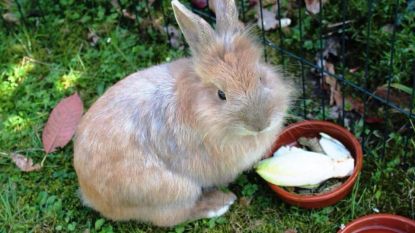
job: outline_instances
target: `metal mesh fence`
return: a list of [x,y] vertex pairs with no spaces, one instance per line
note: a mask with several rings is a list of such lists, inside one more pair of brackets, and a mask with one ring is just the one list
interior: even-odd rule
[[[413,42],[403,42],[402,34],[415,29],[413,25],[404,23],[405,19],[411,21],[414,17],[414,1],[386,1],[382,3],[373,0],[363,1],[347,1],[327,2],[322,0],[312,1],[284,1],[280,0],[270,1],[251,1],[241,0],[237,1],[240,11],[240,19],[248,25],[256,25],[259,38],[264,46],[264,57],[268,62],[281,66],[284,71],[296,77],[299,98],[292,110],[294,114],[304,119],[321,119],[334,121],[352,130],[360,139],[366,153],[379,153],[384,155],[393,144],[398,144],[406,154],[414,152],[413,102],[414,104],[415,64]],[[210,22],[214,22],[214,15],[207,5],[188,4],[192,9]],[[285,28],[280,26],[289,18],[292,24]],[[175,21],[164,14],[166,25]],[[273,22],[276,26],[268,31],[269,21]],[[398,57],[407,59],[398,61]]]

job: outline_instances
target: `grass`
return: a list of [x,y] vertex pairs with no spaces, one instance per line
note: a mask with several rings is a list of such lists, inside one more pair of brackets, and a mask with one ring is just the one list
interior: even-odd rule
[[[367,150],[363,171],[357,184],[351,194],[334,206],[315,210],[307,210],[288,205],[279,200],[262,180],[253,171],[243,174],[229,187],[240,198],[227,214],[220,218],[202,220],[167,229],[153,227],[146,224],[134,222],[114,222],[106,220],[97,213],[81,205],[76,193],[78,187],[76,175],[72,166],[72,144],[49,155],[42,170],[30,173],[23,173],[16,168],[9,157],[10,153],[18,151],[39,163],[43,157],[41,134],[49,113],[59,100],[77,91],[88,108],[107,88],[130,73],[148,66],[170,61],[186,54],[182,50],[171,48],[165,43],[165,37],[155,30],[148,29],[143,33],[137,33],[138,23],[121,17],[109,3],[98,2],[76,4],[69,0],[62,0],[56,5],[40,4],[43,8],[41,12],[28,1],[22,1],[22,11],[33,16],[19,20],[21,25],[14,25],[0,20],[0,81],[0,232],[283,232],[290,228],[302,232],[336,232],[340,226],[360,216],[372,213],[376,210],[415,218],[415,168],[413,162],[413,127],[408,139],[396,132],[387,133],[386,153],[383,157],[383,131],[376,129],[363,129],[359,123],[354,129],[356,135],[366,134]],[[95,47],[86,39],[90,29],[96,31],[100,39]],[[143,15],[149,14],[144,5],[138,4],[135,9]],[[16,5],[11,5],[10,11],[19,16]],[[402,147],[409,139],[409,149],[405,152]],[[8,9],[3,7],[2,14]]]

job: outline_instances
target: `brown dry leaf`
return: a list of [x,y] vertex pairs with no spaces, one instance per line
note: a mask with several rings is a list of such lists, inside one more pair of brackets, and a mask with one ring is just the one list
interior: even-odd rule
[[57,105],[52,111],[46,124],[44,128],[42,136],[42,140],[45,152],[48,153],[55,151],[56,148],[65,146],[71,139],[80,120],[83,113],[83,105],[82,101],[77,93],[76,93],[60,101]]
[[251,198],[247,197],[243,197],[239,198],[239,204],[245,207],[248,207],[250,204],[252,200],[252,196]]
[[351,110],[353,110],[363,115],[364,109],[364,104],[360,98],[354,98],[350,96],[349,96],[344,99],[346,99],[345,101],[349,103],[351,107],[350,111]]
[[19,24],[20,22],[18,18],[15,14],[8,12],[10,13],[6,13],[2,15],[3,18],[6,22],[15,24]]
[[343,104],[343,98],[340,88],[340,84],[336,82],[336,88],[331,92],[333,100],[333,105],[334,103],[337,107],[341,108]]
[[136,19],[136,15],[133,13],[132,13],[125,9],[123,9],[122,12],[123,16],[129,19],[134,20]]
[[112,4],[114,8],[116,8],[117,11],[121,11],[121,7],[118,1],[119,0],[111,0],[111,4]]
[[283,232],[285,233],[297,233],[297,230],[293,229],[288,229]]
[[[328,1],[326,0],[309,0],[305,0],[306,8],[310,13],[314,14],[318,14],[323,5]],[[322,5],[320,8],[320,1],[321,1]]]
[[[118,0],[111,0],[111,3],[113,7],[125,17],[132,20],[136,20],[136,16],[135,14],[130,12],[126,9],[122,9],[120,4]],[[154,1],[149,1],[150,6]]]
[[28,158],[20,154],[14,153],[12,155],[12,160],[21,171],[28,172],[36,171],[41,169],[41,165],[39,164],[34,164],[33,166],[33,162],[31,158]]
[[[409,106],[411,102],[411,96],[403,92],[398,91],[391,88],[389,92],[389,101],[394,103],[399,106]],[[386,86],[380,86],[375,90],[374,94],[386,100],[388,97],[388,87]]]
[[[330,87],[330,105],[334,105],[334,104],[339,107],[341,107],[343,103],[342,102],[343,100],[340,85],[338,84],[336,79],[328,75],[325,75],[323,79],[325,83],[327,83]],[[334,74],[335,74],[335,69],[333,64],[329,62],[325,61],[325,65],[324,63],[325,68],[329,73]]]

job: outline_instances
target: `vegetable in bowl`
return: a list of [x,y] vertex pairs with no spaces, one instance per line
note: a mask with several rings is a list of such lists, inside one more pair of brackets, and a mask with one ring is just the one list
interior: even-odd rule
[[[296,190],[288,187],[297,187],[303,189],[315,189],[321,192],[326,191],[331,188],[324,183],[330,183],[333,187],[339,184],[334,178],[342,178],[350,176],[353,172],[355,162],[350,153],[342,143],[325,133],[320,133],[321,138],[299,138],[296,145],[281,146],[274,154],[273,157],[260,161],[256,167],[256,172],[267,181],[275,185],[287,187],[288,191]],[[312,192],[302,192],[305,193],[314,193]]]

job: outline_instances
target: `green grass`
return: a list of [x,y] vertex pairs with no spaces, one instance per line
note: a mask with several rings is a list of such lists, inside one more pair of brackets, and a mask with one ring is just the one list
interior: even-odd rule
[[[409,142],[411,150],[406,152],[401,149],[405,139],[398,133],[388,134],[387,153],[382,157],[382,134],[374,129],[367,139],[368,152],[365,158],[363,171],[353,192],[334,206],[316,210],[307,210],[288,205],[279,200],[263,181],[253,172],[245,173],[229,187],[240,199],[251,200],[249,204],[244,201],[238,201],[225,216],[216,219],[202,220],[167,229],[158,228],[145,224],[133,222],[114,222],[105,220],[97,213],[81,205],[76,193],[78,187],[76,175],[72,166],[72,144],[49,155],[42,170],[30,173],[18,171],[8,155],[16,150],[38,162],[43,158],[41,134],[49,113],[59,100],[77,91],[83,100],[87,108],[110,86],[130,73],[142,68],[172,60],[184,56],[185,52],[169,47],[165,42],[165,37],[155,30],[148,29],[143,33],[137,33],[138,24],[121,18],[109,4],[100,2],[75,4],[71,1],[60,1],[59,5],[44,6],[42,17],[26,17],[26,26],[22,23],[17,26],[0,21],[0,131],[0,232],[86,232],[181,232],[283,232],[288,229],[295,229],[299,232],[336,232],[340,226],[359,216],[373,213],[375,207],[382,212],[397,213],[414,219],[415,185],[415,168],[413,164],[413,136]],[[87,39],[88,29],[94,29],[101,38],[96,46],[91,46]],[[35,7],[26,2],[22,7],[26,13]],[[145,15],[146,9],[140,4],[136,9]],[[358,125],[354,132],[360,136],[362,128]],[[15,5],[11,10],[19,16]]]

